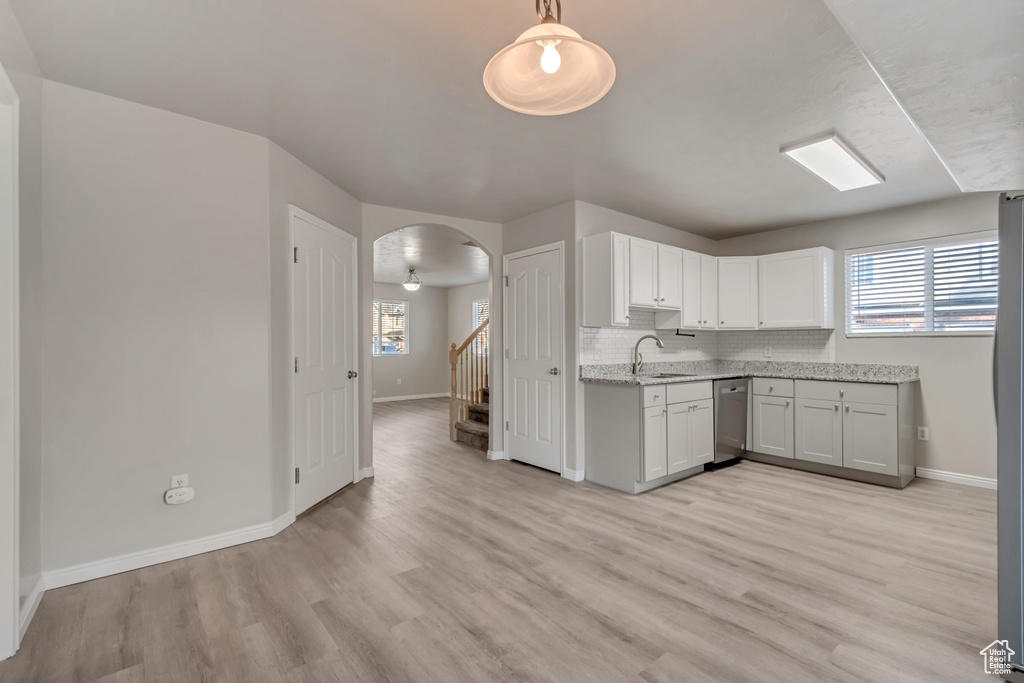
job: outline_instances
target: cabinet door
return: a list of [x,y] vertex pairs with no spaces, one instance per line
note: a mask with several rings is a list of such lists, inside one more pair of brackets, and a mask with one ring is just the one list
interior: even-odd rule
[[691,451],[691,435],[690,416],[693,403],[676,403],[668,406],[667,427],[667,474],[674,474],[694,467]]
[[667,410],[663,405],[644,409],[643,439],[643,471],[644,481],[650,481],[667,475]]
[[656,308],[658,301],[657,284],[658,246],[655,242],[630,237],[630,305],[649,308]]
[[856,403],[845,403],[844,407],[843,426],[843,466],[888,475],[898,475],[898,433],[897,410],[896,406]]
[[759,273],[758,289],[759,293],[759,325],[764,328],[819,328],[823,326],[825,284],[823,280],[823,260],[820,250],[811,249],[759,257],[758,269]]
[[630,271],[629,264],[630,258],[629,237],[619,234],[612,234],[612,241],[611,263],[612,269],[612,325],[628,326],[629,322]]
[[700,276],[701,288],[700,292],[701,300],[700,327],[707,329],[717,329],[719,320],[718,313],[718,258],[701,254],[700,259],[701,265]]
[[701,254],[683,249],[682,256],[682,287],[681,328],[700,328],[701,314]]
[[691,450],[693,466],[713,462],[715,449],[714,426],[714,399],[705,399],[691,403],[692,408],[690,414]]
[[762,395],[753,395],[753,447],[751,448],[754,452],[790,458],[794,458],[794,412],[791,398]]
[[658,245],[658,267],[657,271],[658,281],[658,304],[659,308],[678,310],[682,307],[682,249],[665,245]]
[[796,403],[795,428],[795,458],[803,460],[838,466],[843,466],[843,417],[840,404],[836,402],[797,398]]
[[718,259],[718,329],[757,329],[758,298],[757,293],[757,257],[730,257]]

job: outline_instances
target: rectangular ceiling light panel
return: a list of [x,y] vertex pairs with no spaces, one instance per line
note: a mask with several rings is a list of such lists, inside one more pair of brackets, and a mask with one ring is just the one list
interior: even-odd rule
[[836,134],[832,133],[809,141],[783,147],[780,151],[840,191],[844,191],[882,183],[886,180]]

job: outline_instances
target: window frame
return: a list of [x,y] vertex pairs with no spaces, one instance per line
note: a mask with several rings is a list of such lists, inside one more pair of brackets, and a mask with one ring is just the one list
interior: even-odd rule
[[[487,303],[487,318],[490,318],[490,298],[480,298],[472,301],[471,305],[472,329],[475,330],[481,323],[478,317],[478,304],[483,303]],[[486,332],[485,343],[482,349],[478,349],[476,344],[472,345],[473,349],[472,351],[474,355],[484,355],[484,352],[489,353],[490,337],[490,326]]]
[[[377,320],[371,320],[371,345],[372,357],[377,358],[383,358],[410,355],[410,304],[409,300],[381,298],[376,297],[372,299],[371,311],[371,315],[377,317]],[[402,305],[405,319],[404,328],[403,350],[396,353],[380,353],[372,349],[375,346],[380,349],[380,343],[374,344],[374,340],[373,329],[376,324],[378,331],[382,329],[380,318],[383,317],[383,313],[374,314],[373,309],[378,304],[398,304]],[[382,310],[378,306],[378,311]]]
[[[977,242],[999,241],[999,230],[986,230],[924,239],[865,246],[846,249],[844,253],[843,283],[844,295],[844,330],[846,339],[881,338],[968,337],[993,337],[996,329],[986,330],[906,331],[892,331],[852,332],[850,328],[851,318],[851,258],[862,254],[915,248],[942,247],[949,247]],[[934,271],[925,273],[925,286],[933,288],[932,299],[932,311],[925,310],[926,317],[934,316]],[[927,262],[931,263],[931,258],[927,257]]]

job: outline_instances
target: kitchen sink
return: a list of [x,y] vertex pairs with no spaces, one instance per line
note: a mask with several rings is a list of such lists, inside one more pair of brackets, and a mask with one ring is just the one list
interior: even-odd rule
[[697,374],[675,373],[662,373],[661,374],[651,375],[648,377],[652,378],[670,378],[691,377],[698,376]]

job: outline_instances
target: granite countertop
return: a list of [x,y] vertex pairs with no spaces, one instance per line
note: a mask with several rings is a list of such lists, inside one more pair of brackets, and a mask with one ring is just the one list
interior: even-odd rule
[[[705,381],[741,377],[753,377],[897,384],[919,381],[918,368],[912,365],[895,365],[840,363],[760,361],[730,361],[708,360],[703,361],[652,362],[644,365],[640,377],[633,377],[630,364],[584,365],[580,367],[580,380],[586,382],[641,386],[684,382]],[[668,378],[658,378],[651,376],[661,373],[678,373],[686,376]]]

